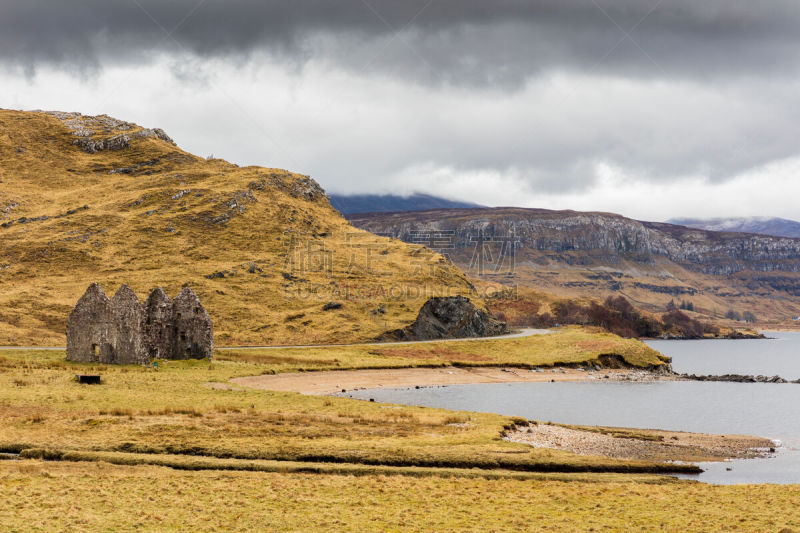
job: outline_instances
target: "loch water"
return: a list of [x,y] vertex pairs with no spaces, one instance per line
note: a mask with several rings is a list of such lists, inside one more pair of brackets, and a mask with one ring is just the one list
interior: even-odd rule
[[[353,397],[393,403],[497,413],[560,423],[662,429],[709,433],[754,435],[770,438],[780,443],[777,453],[767,458],[700,464],[705,472],[691,478],[710,483],[800,483],[800,384],[741,383],[673,381],[635,383],[599,380],[588,382],[474,384],[420,388],[367,390],[346,394]],[[647,341],[652,347],[673,358],[673,369],[680,373],[778,375],[787,379],[800,379],[800,333],[767,333],[769,340]]]

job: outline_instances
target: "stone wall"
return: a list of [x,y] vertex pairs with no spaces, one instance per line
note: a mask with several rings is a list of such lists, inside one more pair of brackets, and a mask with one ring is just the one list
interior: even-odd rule
[[145,302],[145,333],[149,341],[149,357],[155,359],[162,359],[169,358],[172,354],[172,302],[164,290],[160,287],[153,290]]
[[211,358],[213,347],[213,336],[210,318],[196,294],[189,288],[183,288],[172,304],[173,331],[174,335],[171,354],[176,358]]
[[144,310],[135,293],[128,285],[122,285],[112,299],[111,304],[116,326],[116,357],[120,358],[119,362],[114,360],[106,362],[124,364],[147,364],[149,360],[145,344],[144,326],[145,318]]
[[99,285],[94,283],[87,290],[70,314],[67,324],[67,359],[71,361],[119,364],[148,364],[151,359],[166,359],[211,358],[213,350],[213,327],[211,319],[195,293],[188,287],[183,289],[173,302],[161,288],[154,289],[143,306],[130,286],[122,285],[110,301]]
[[116,348],[118,334],[116,318],[110,301],[102,289],[98,284],[93,283],[82,296],[69,316],[67,324],[67,356],[68,360],[80,362],[113,362],[116,358]]

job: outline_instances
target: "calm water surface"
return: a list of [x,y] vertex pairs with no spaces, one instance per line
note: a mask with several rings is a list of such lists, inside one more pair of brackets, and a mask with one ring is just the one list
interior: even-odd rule
[[673,367],[676,372],[694,374],[719,374],[730,373],[746,375],[779,375],[786,379],[800,379],[800,333],[765,332],[766,340],[701,340],[667,341],[662,340],[646,341],[650,346],[666,355],[673,357]]
[[[708,433],[757,435],[780,441],[782,446],[774,457],[766,459],[738,460],[725,463],[707,463],[700,465],[707,471],[693,478],[712,483],[800,483],[800,384],[752,384],[705,382],[666,382],[644,383],[604,382],[563,382],[549,383],[476,384],[416,389],[388,389],[356,392],[353,397],[393,403],[498,413],[560,423],[666,429]],[[800,333],[770,333],[771,340],[708,341],[652,341],[647,343],[672,358],[675,371],[702,374],[722,374],[726,373],[779,375],[788,379],[800,379]]]

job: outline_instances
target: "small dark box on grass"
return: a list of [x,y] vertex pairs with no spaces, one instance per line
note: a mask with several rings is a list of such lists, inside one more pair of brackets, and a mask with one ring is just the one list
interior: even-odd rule
[[101,375],[76,375],[76,378],[79,384],[101,384]]

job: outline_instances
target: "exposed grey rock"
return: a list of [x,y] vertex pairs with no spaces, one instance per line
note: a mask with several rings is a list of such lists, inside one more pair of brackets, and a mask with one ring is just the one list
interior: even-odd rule
[[132,138],[156,138],[171,144],[175,144],[174,140],[167,135],[163,129],[159,128],[154,128],[150,129],[144,129],[137,132],[132,135]]
[[225,226],[234,216],[243,214],[247,211],[247,206],[258,201],[251,187],[250,189],[237,191],[230,197],[221,199],[215,206],[213,211],[202,216],[203,220],[212,224]]
[[89,153],[95,153],[104,150],[120,150],[128,147],[131,140],[143,138],[156,138],[175,145],[173,140],[160,128],[144,129],[131,133],[118,133],[104,139],[93,139],[92,136],[102,134],[109,135],[121,131],[128,132],[136,127],[135,125],[106,115],[94,116],[85,116],[79,113],[72,113],[53,111],[46,113],[55,117],[71,130],[73,135],[78,137],[73,143]]
[[131,137],[127,134],[120,134],[107,139],[95,140],[88,137],[83,137],[75,140],[72,144],[80,146],[86,152],[91,154],[105,150],[112,150],[110,151],[120,150],[128,147]]
[[76,135],[90,135],[95,133],[95,130],[101,130],[106,133],[117,130],[126,131],[132,129],[135,125],[106,115],[93,116],[83,115],[77,112],[48,111],[44,113],[54,116],[64,123]]
[[506,324],[491,318],[487,312],[476,307],[468,298],[461,296],[453,297],[435,297],[428,300],[421,309],[415,322],[406,328],[390,333],[388,336],[403,340],[428,340],[452,338],[485,337],[499,335],[507,332]]
[[58,215],[53,218],[61,218],[72,215],[81,211],[85,211],[89,209],[88,205],[84,205],[84,206],[76,208],[69,209],[64,213]]
[[235,273],[231,271],[217,271],[205,276],[203,276],[207,279],[214,279],[221,278],[232,277],[236,274]]
[[171,197],[172,200],[177,200],[190,193],[191,191],[187,189],[188,190],[182,190],[172,196]]
[[686,380],[699,381],[734,382],[739,383],[800,383],[800,380],[794,381],[788,381],[776,375],[771,377],[760,375],[755,376],[753,375],[726,374],[722,375],[706,375],[682,374],[678,376]]
[[0,207],[0,218],[5,218],[9,214],[15,209],[19,207],[19,202],[12,201]]
[[[302,198],[309,201],[314,201],[328,198],[325,192],[322,188],[315,180],[308,176],[302,176],[299,178],[284,177],[273,173],[268,179],[271,186],[295,198]],[[259,190],[264,187],[264,180],[257,182],[252,182],[248,185],[252,191],[254,189]]]
[[175,300],[171,301],[161,287],[152,292],[143,306],[131,288],[126,285],[120,287],[113,299],[109,300],[99,285],[94,282],[78,302],[68,318],[67,327],[67,359],[71,361],[119,364],[146,364],[153,358],[181,359],[196,358],[211,358],[213,349],[213,332],[212,321],[196,295],[190,288],[184,288]]
[[17,223],[21,224],[25,224],[33,222],[49,220],[52,217],[44,215],[43,216],[35,217],[22,217],[16,221]]

